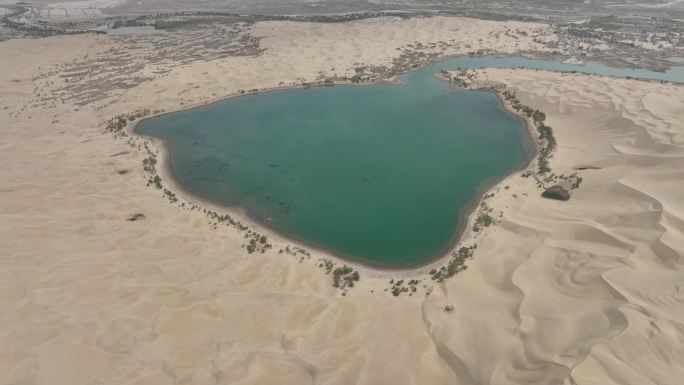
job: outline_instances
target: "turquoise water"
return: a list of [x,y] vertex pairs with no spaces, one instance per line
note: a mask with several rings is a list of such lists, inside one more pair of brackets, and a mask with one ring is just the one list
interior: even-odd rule
[[[169,167],[180,185],[193,194],[226,206],[243,208],[258,221],[290,237],[353,259],[378,265],[402,266],[422,263],[446,250],[452,243],[463,219],[482,188],[528,161],[531,155],[531,142],[520,119],[503,110],[493,94],[486,92],[449,90],[447,84],[434,78],[434,73],[442,68],[494,66],[543,68],[576,71],[579,66],[520,58],[464,57],[447,61],[403,76],[404,85],[383,84],[362,86],[340,86],[270,92],[231,99],[202,107],[144,120],[137,128],[138,133],[162,138],[169,147]],[[628,70],[605,67],[586,67],[610,75],[648,77]],[[669,74],[681,79],[676,71]]]
[[517,57],[474,56],[472,57],[460,57],[443,62],[433,67],[438,69],[469,68],[491,67],[494,68],[512,68],[521,67],[533,69],[540,69],[565,72],[570,72],[574,71],[584,73],[620,77],[628,77],[657,80],[662,80],[681,83],[684,83],[684,66],[674,66],[664,72],[657,72],[643,69],[625,68],[617,68],[606,66],[602,64],[594,62],[588,62],[584,65],[570,64],[555,61]]

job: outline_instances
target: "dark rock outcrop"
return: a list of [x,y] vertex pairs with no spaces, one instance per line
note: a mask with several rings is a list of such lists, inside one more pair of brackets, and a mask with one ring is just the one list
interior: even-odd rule
[[570,195],[569,191],[558,185],[553,186],[548,188],[542,193],[542,197],[549,199],[564,201],[568,201],[570,199]]
[[143,220],[146,218],[144,214],[140,213],[136,213],[127,218],[128,221],[136,221]]
[[581,165],[577,166],[574,166],[573,169],[578,170],[600,170],[601,168],[601,167],[590,165]]

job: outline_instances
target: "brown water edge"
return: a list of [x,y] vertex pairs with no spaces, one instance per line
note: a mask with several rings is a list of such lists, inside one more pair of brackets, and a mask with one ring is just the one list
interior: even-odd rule
[[[327,86],[323,84],[312,84],[277,87],[241,94],[234,94],[203,102],[196,105],[143,118],[125,129],[129,134],[143,138],[152,144],[158,151],[160,169],[158,173],[166,187],[187,202],[215,212],[220,215],[228,214],[254,230],[280,242],[289,243],[305,248],[323,258],[328,258],[343,265],[348,265],[370,276],[383,277],[396,277],[400,275],[408,277],[426,273],[433,268],[438,268],[445,264],[469,233],[470,228],[476,217],[477,209],[483,200],[484,195],[498,187],[521,171],[533,167],[539,148],[536,131],[530,121],[525,116],[511,108],[499,92],[492,90],[472,90],[464,88],[452,87],[456,89],[470,91],[490,92],[494,94],[501,108],[518,118],[524,126],[529,140],[526,145],[527,159],[516,164],[510,172],[486,180],[477,187],[475,197],[465,210],[464,214],[459,216],[458,224],[450,242],[444,249],[416,264],[390,265],[360,260],[298,238],[278,230],[261,221],[244,207],[236,206],[228,206],[197,195],[187,190],[180,184],[170,168],[170,150],[166,141],[159,138],[138,133],[137,128],[145,120],[181,111],[187,111],[244,96],[264,93]],[[352,86],[371,86],[382,83],[403,84],[398,78],[394,80],[381,80],[365,84],[337,83],[335,85]],[[436,72],[435,77],[441,80],[446,79]],[[487,228],[483,228],[480,233],[485,232]]]

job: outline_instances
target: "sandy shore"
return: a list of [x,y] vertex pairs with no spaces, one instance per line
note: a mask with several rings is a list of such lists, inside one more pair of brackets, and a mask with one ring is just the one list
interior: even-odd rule
[[[82,106],[63,95],[51,100],[68,67],[122,48],[120,40],[99,35],[0,42],[0,57],[8,58],[0,77],[0,179],[0,384],[354,384],[676,384],[684,376],[682,266],[684,251],[684,202],[679,191],[684,177],[684,86],[652,82],[522,70],[483,70],[481,79],[503,82],[516,90],[521,102],[544,111],[560,145],[551,163],[555,172],[567,172],[582,164],[601,168],[581,171],[584,182],[568,203],[540,199],[535,180],[514,175],[499,184],[488,204],[501,221],[478,235],[478,250],[468,270],[441,284],[425,281],[434,290],[396,298],[387,293],[387,276],[368,274],[344,297],[316,265],[317,252],[309,259],[277,254],[281,240],[266,254],[246,254],[241,234],[211,224],[203,214],[169,204],[155,188],[146,187],[141,162],[145,154],[103,133],[98,125],[117,114],[146,108],[174,110],[222,98],[241,89],[264,89],[352,73],[357,65],[386,65],[408,44],[435,44],[435,49],[449,56],[484,47],[502,54],[546,49],[531,40],[538,36],[553,37],[544,25],[478,21],[455,18],[432,18],[383,23],[315,24],[268,22],[251,27],[265,51],[260,55],[168,65],[170,71]],[[68,80],[87,93],[88,74]],[[505,31],[524,30],[528,34],[512,38]],[[145,220],[127,221],[135,213],[145,214]],[[452,314],[442,311],[447,303],[456,306]],[[130,51],[132,62],[145,52]],[[141,74],[154,72],[144,65]]]

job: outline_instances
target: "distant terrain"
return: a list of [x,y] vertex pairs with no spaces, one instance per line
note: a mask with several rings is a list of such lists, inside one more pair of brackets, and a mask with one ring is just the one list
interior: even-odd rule
[[[197,40],[197,35],[212,35],[211,40],[223,40],[226,36],[217,36],[216,31],[241,29],[257,21],[285,20],[333,23],[366,19],[374,20],[440,16],[462,16],[486,20],[504,21],[508,20],[550,22],[559,38],[549,53],[557,59],[596,60],[612,65],[663,70],[672,64],[670,58],[684,57],[684,1],[543,1],[531,0],[498,2],[494,1],[350,1],[229,1],[89,0],[60,2],[0,0],[0,39],[93,33],[101,34],[146,36],[164,34],[168,39],[186,43]],[[195,58],[204,57],[199,51],[204,43],[191,49]]]
[[173,10],[220,11],[226,12],[272,14],[317,14],[390,10],[455,11],[475,10],[522,16],[536,15],[561,18],[583,17],[610,14],[631,14],[647,16],[657,16],[682,17],[684,13],[684,3],[680,0],[668,1],[646,0],[641,1],[609,0],[501,0],[497,1],[487,0],[369,0],[210,0],[206,1],[188,0],[86,0],[82,1],[45,1],[27,2],[38,8],[65,8],[74,7],[77,2],[89,7],[101,9],[104,14],[109,15],[144,12],[165,12]]

